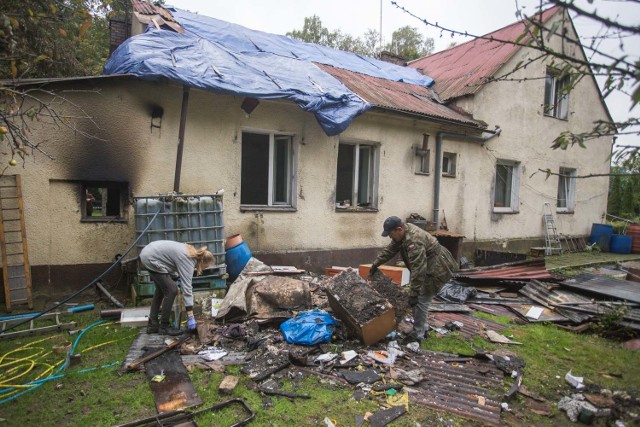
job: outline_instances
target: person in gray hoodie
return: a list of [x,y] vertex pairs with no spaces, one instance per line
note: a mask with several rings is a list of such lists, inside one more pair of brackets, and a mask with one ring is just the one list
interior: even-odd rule
[[213,263],[213,255],[206,247],[196,248],[189,244],[166,240],[158,240],[150,243],[144,247],[140,253],[140,260],[143,267],[148,270],[156,288],[150,310],[149,320],[146,333],[157,333],[165,335],[181,335],[181,330],[171,326],[169,321],[172,307],[179,287],[172,277],[178,276],[181,283],[184,304],[187,315],[187,328],[193,330],[197,327],[193,311],[193,300],[192,279],[195,271],[197,275],[201,275],[202,271],[210,267]]

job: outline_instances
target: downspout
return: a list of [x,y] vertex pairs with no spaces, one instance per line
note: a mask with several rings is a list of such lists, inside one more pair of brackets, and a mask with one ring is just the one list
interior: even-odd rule
[[190,88],[186,84],[183,88],[183,93],[179,131],[179,136],[174,180],[174,186],[173,191],[179,194],[181,171],[183,154],[184,142],[184,138],[186,122],[189,94]]
[[434,194],[433,215],[433,221],[438,228],[439,220],[439,210],[440,188],[442,169],[443,142],[444,138],[460,139],[464,141],[476,142],[482,144],[494,137],[499,136],[501,132],[501,128],[497,127],[494,131],[484,131],[491,133],[486,136],[478,136],[463,134],[442,132],[438,132],[436,137],[435,160]]

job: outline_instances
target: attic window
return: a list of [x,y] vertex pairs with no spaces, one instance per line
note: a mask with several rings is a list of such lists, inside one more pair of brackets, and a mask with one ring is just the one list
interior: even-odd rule
[[553,117],[565,120],[568,118],[570,81],[570,75],[563,75],[556,70],[548,69],[545,79],[544,110],[545,116]]
[[126,203],[128,195],[128,184],[121,182],[82,182],[81,204],[82,221],[93,222],[119,222],[127,220],[127,216]]

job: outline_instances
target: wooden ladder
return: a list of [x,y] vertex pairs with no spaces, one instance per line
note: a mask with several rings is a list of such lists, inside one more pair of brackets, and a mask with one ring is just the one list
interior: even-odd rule
[[28,258],[27,242],[24,215],[20,175],[2,175],[0,179],[0,247],[2,258],[2,268],[5,296],[6,311],[11,313],[13,304],[24,303],[28,304],[29,309],[33,309],[31,273]]

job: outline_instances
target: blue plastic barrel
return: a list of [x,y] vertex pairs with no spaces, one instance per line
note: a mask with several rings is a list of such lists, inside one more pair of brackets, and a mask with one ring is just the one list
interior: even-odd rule
[[589,240],[590,244],[596,243],[601,250],[606,252],[610,252],[610,241],[613,234],[613,225],[593,223],[591,233]]
[[242,271],[252,256],[252,254],[246,243],[243,241],[235,246],[226,249],[225,258],[227,267],[227,271],[230,280],[234,281]]
[[630,254],[632,247],[632,236],[626,235],[612,235],[610,241],[610,248],[611,252],[621,254]]

